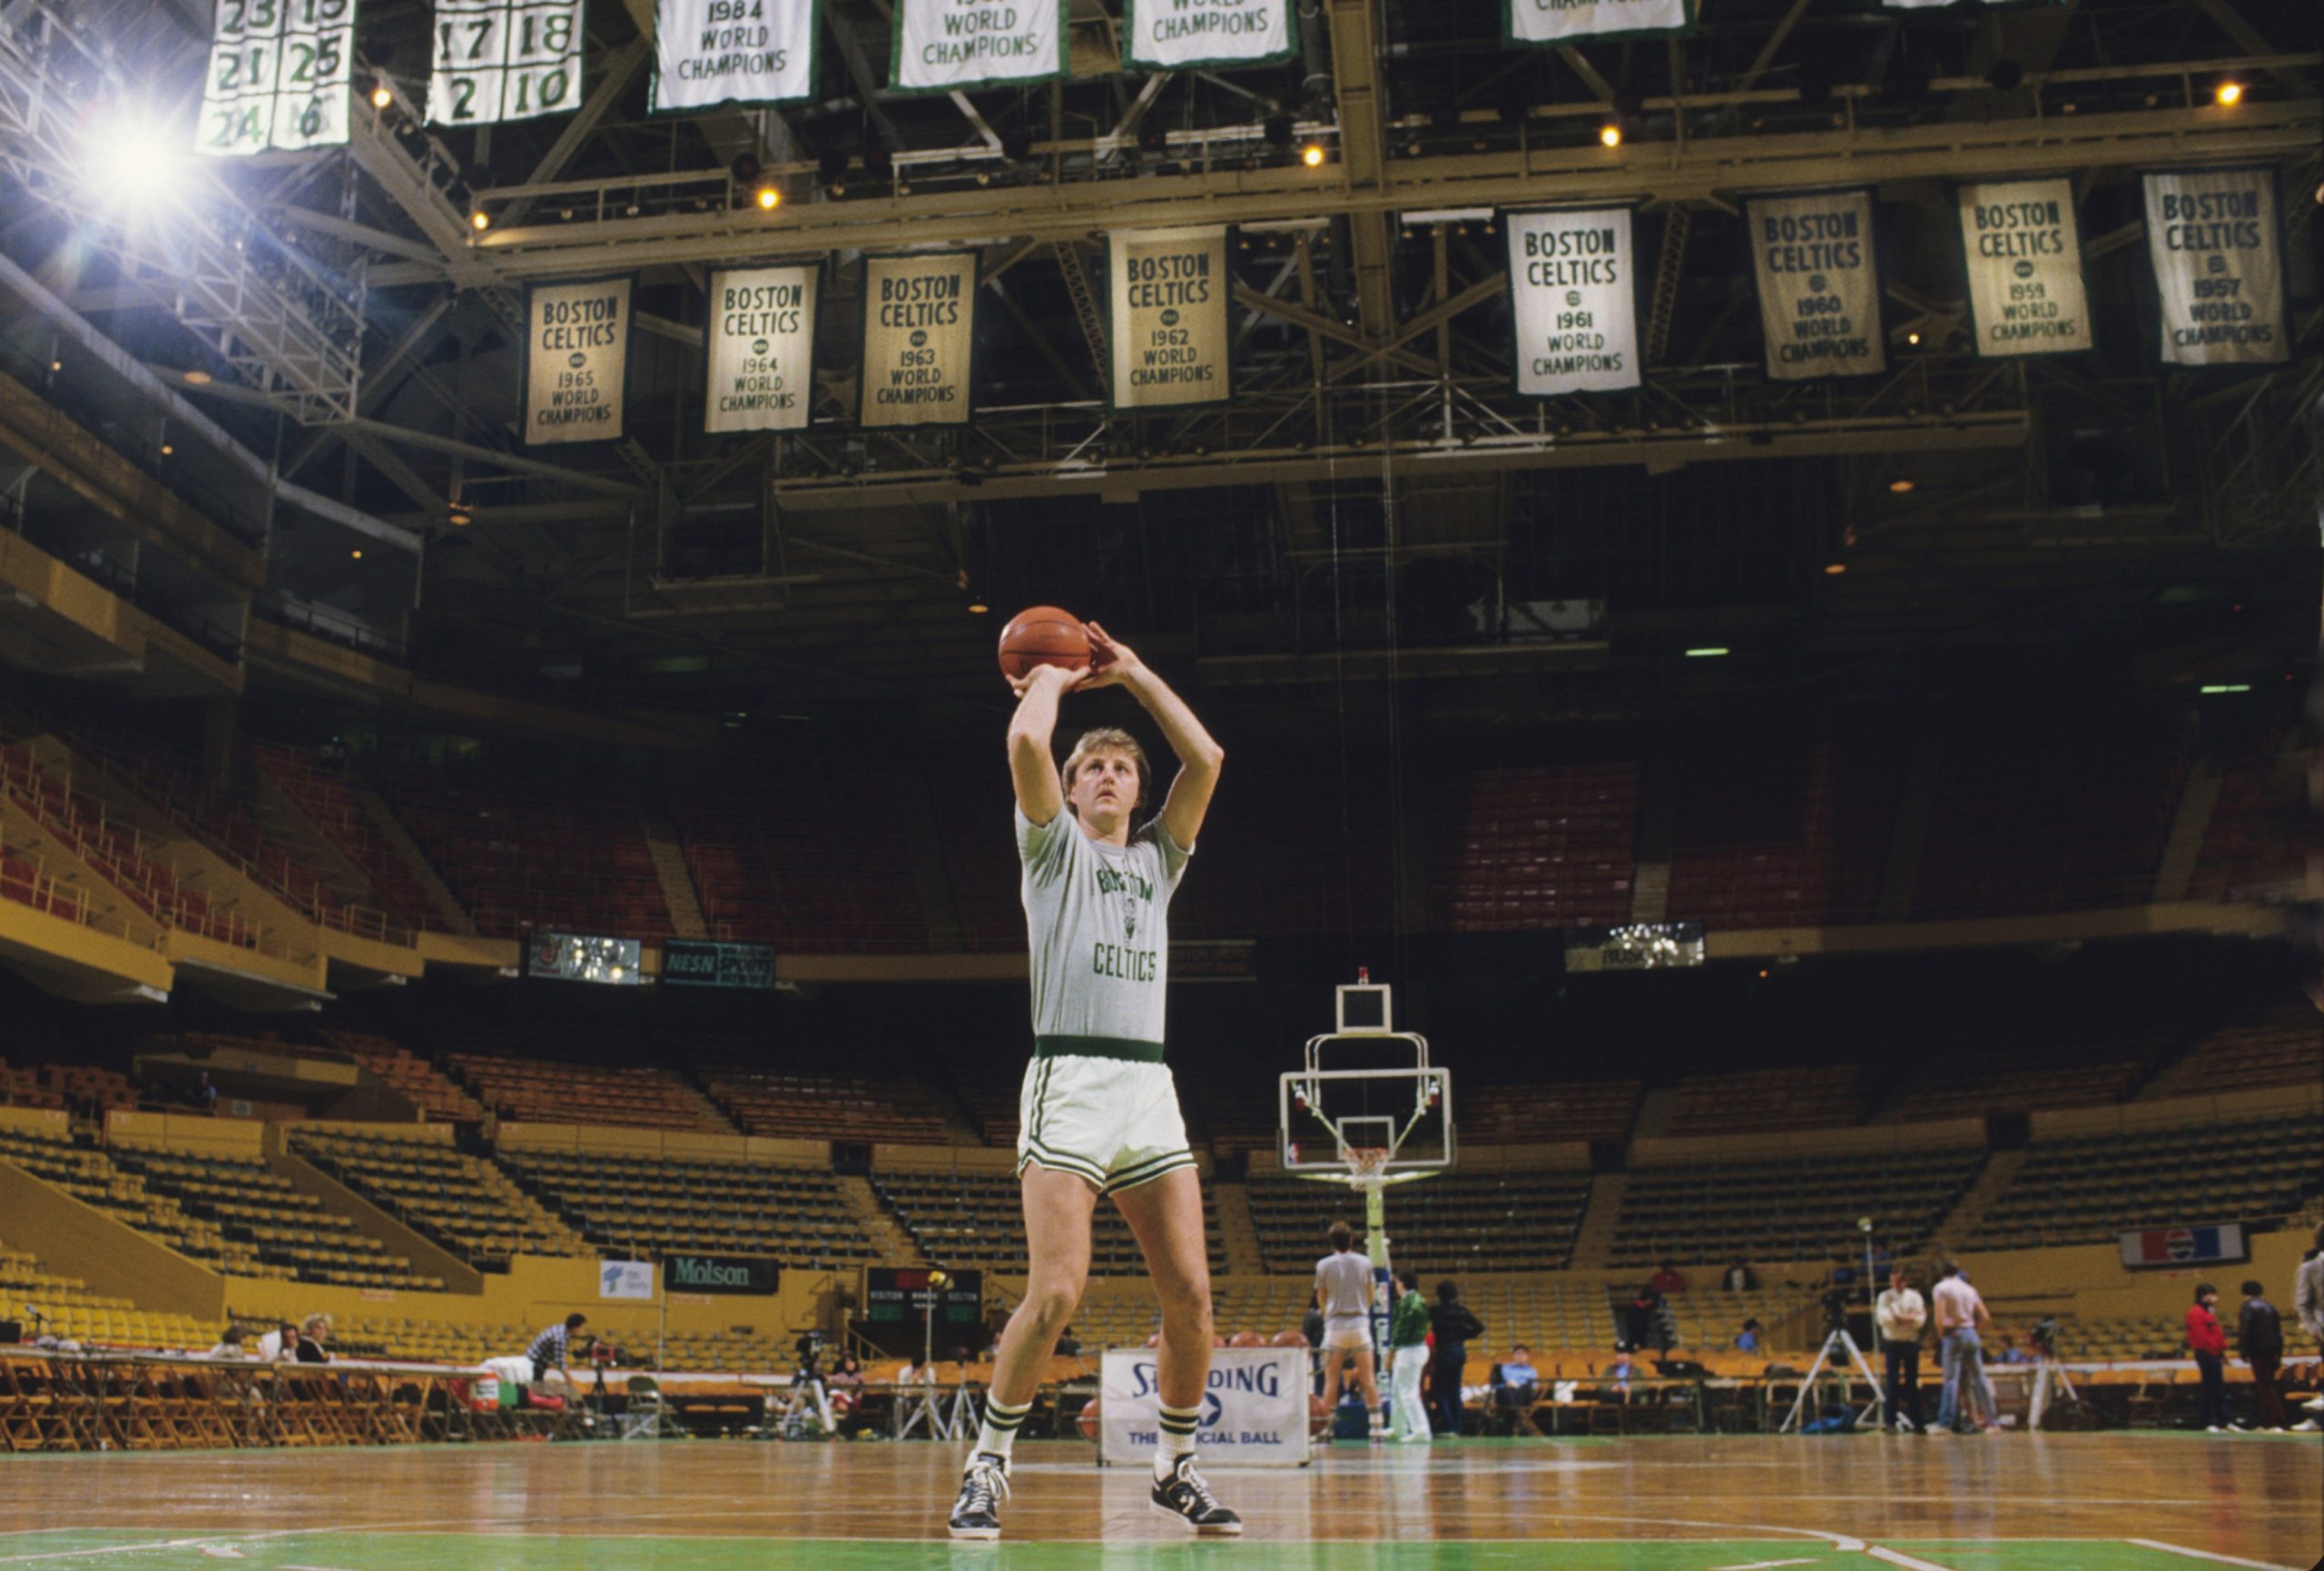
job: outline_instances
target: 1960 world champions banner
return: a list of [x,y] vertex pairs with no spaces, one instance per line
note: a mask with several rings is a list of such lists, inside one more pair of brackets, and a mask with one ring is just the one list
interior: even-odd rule
[[1870,193],[1859,188],[1751,199],[1745,205],[1765,340],[1767,374],[1777,381],[1880,373],[1887,370]]

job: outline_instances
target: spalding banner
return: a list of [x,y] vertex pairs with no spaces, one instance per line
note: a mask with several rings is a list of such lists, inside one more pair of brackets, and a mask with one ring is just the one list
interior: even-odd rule
[[528,291],[524,439],[530,445],[596,441],[623,437],[626,361],[631,320],[631,279],[624,278],[534,287]]
[[1295,0],[1125,0],[1122,33],[1122,66],[1128,71],[1196,69],[1256,64],[1289,59],[1300,52]]
[[713,272],[705,336],[706,385],[704,429],[709,432],[803,430],[808,425],[812,391],[812,344],[819,291],[820,266],[805,264]]
[[1051,79],[1067,74],[1065,0],[896,0],[891,52],[891,86],[904,92],[949,92]]
[[2275,173],[2263,167],[2156,173],[2143,177],[2150,254],[2160,303],[2160,354],[2165,363],[2192,366],[2278,362],[2289,358],[2281,241]]
[[816,0],[657,0],[651,105],[655,112],[703,108],[726,103],[765,104],[802,101],[814,96]]
[[1979,357],[2002,358],[2083,351],[2093,347],[2082,267],[2081,247],[2072,181],[2059,178],[1961,186],[1957,193],[1973,335]]
[[[1304,1466],[1310,1460],[1307,1353],[1296,1349],[1226,1349],[1214,1351],[1198,1427],[1197,1449],[1206,1466],[1257,1465]],[[1147,1466],[1155,1453],[1158,1433],[1158,1396],[1156,1386],[1157,1355],[1152,1349],[1108,1349],[1103,1354],[1099,1423],[1100,1462]]]
[[1869,192],[1848,190],[1748,200],[1746,209],[1770,379],[1786,380],[1885,372],[1886,366]]
[[1181,408],[1226,402],[1231,395],[1227,233],[1224,227],[1118,232],[1108,236],[1110,396],[1115,409]]
[[1626,208],[1511,212],[1504,215],[1510,273],[1515,391],[1521,397],[1540,398],[1631,389],[1640,386],[1637,327],[1632,210]]
[[861,425],[887,428],[966,424],[970,414],[974,309],[980,262],[974,251],[868,257],[865,262],[863,353],[862,364]]
[[1505,40],[1512,44],[1562,44],[1585,37],[1600,38],[1645,34],[1668,35],[1691,30],[1695,21],[1695,0],[1502,0]]

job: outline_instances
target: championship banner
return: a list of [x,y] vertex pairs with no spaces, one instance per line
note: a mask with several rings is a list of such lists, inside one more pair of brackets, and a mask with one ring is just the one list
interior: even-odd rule
[[433,73],[427,106],[430,124],[472,125],[522,119],[576,109],[581,98],[584,0],[434,0]]
[[1696,20],[1696,0],[1502,0],[1505,42],[1513,44],[1562,45],[1581,39],[1682,34],[1692,30]]
[[1869,191],[1858,189],[1748,200],[1746,211],[1770,379],[1787,380],[1886,372],[1886,361],[1880,316],[1880,290],[1872,231],[1872,202]]
[[348,120],[356,0],[218,0],[202,108],[195,140],[196,152],[213,156],[241,156],[270,149],[291,151],[349,142]]
[[1067,74],[1066,0],[897,0],[892,31],[891,86],[898,91],[932,93],[971,90],[996,85],[1043,82]]
[[1125,71],[1204,69],[1274,63],[1299,54],[1300,40],[1293,0],[1124,0],[1122,61]]
[[2263,167],[2150,173],[2143,181],[2150,256],[2161,308],[2160,354],[2164,363],[2191,366],[2270,363],[2287,360],[2289,341],[2281,232],[2274,172]]
[[527,349],[523,403],[525,440],[529,446],[616,440],[624,435],[626,356],[631,325],[631,279],[624,277],[577,283],[533,286],[527,294]]
[[1519,397],[1538,399],[1633,389],[1641,384],[1637,316],[1633,210],[1621,208],[1506,212],[1503,216],[1508,251],[1514,390]]
[[1226,227],[1112,232],[1108,239],[1109,286],[1109,397],[1115,410],[1225,404],[1231,397],[1231,342],[1228,305],[1231,290]]
[[970,415],[974,306],[979,277],[979,255],[974,251],[866,257],[860,424],[870,429],[967,424]]
[[803,264],[714,272],[710,279],[710,308],[705,332],[706,389],[704,429],[712,433],[753,430],[797,430],[808,427],[812,391],[812,349],[821,272],[819,264]]
[[1970,317],[1976,353],[1982,358],[2004,358],[2084,351],[2093,347],[2083,276],[2081,245],[2072,181],[2059,178],[1961,186],[1956,196],[1965,259]]
[[727,104],[779,104],[814,98],[816,0],[656,0],[654,71],[648,104],[652,113],[700,109]]
[[[1206,1464],[1305,1466],[1310,1460],[1308,1353],[1297,1349],[1224,1349],[1214,1350],[1198,1425],[1198,1448]],[[1100,1461],[1145,1466],[1157,1445],[1158,1405],[1154,1349],[1108,1349],[1103,1353],[1098,1411]]]

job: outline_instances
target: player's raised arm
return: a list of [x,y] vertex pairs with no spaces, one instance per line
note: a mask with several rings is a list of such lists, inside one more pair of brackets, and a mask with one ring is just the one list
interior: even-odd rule
[[1193,849],[1223,768],[1224,751],[1181,698],[1128,647],[1109,636],[1094,621],[1088,625],[1093,650],[1093,670],[1087,686],[1118,684],[1128,689],[1155,719],[1180,763],[1159,815],[1173,842],[1182,849]]
[[1086,669],[1045,665],[1037,667],[1023,678],[1009,678],[1019,700],[1008,731],[1009,757],[1017,803],[1025,818],[1038,826],[1052,823],[1064,806],[1052,742],[1061,696],[1086,677]]

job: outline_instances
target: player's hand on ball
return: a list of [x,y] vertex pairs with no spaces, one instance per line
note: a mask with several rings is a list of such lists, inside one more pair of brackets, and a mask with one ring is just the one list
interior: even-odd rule
[[1088,682],[1092,675],[1090,667],[1063,667],[1053,665],[1040,665],[1033,667],[1023,677],[1003,677],[1019,700],[1029,695],[1037,684],[1046,682],[1057,687],[1061,693],[1074,690]]
[[1083,686],[1090,688],[1118,684],[1143,668],[1143,663],[1133,649],[1106,633],[1098,623],[1091,621],[1085,624],[1089,637],[1092,655],[1088,677]]

